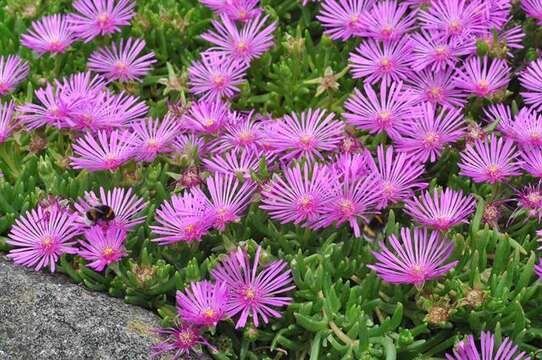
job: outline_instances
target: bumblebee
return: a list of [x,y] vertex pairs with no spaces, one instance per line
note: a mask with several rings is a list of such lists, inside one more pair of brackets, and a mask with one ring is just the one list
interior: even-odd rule
[[89,209],[85,214],[85,222],[89,225],[93,225],[99,222],[107,222],[111,221],[115,218],[115,214],[112,208],[106,205],[98,205]]

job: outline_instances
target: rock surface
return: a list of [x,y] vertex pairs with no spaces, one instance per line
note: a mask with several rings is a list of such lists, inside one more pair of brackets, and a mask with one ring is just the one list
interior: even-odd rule
[[64,360],[92,359],[117,360],[128,359],[133,360],[149,358],[149,347],[155,340],[148,330],[159,325],[159,318],[154,314],[144,309],[128,305],[118,299],[112,298],[106,295],[89,291],[81,286],[71,283],[65,276],[34,272],[13,264],[0,254],[0,360],[20,360],[47,359]]

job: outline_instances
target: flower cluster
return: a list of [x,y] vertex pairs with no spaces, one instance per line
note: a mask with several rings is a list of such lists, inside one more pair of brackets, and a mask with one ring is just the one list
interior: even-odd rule
[[[133,194],[131,189],[116,188],[109,191],[100,188],[99,197],[93,192],[89,192],[75,204],[73,208],[68,206],[61,200],[53,197],[42,203],[17,220],[10,233],[8,242],[13,248],[8,254],[15,262],[38,270],[47,267],[54,272],[59,258],[64,254],[77,254],[88,262],[88,266],[97,271],[102,271],[107,266],[118,261],[127,254],[124,244],[127,233],[145,219],[137,216],[146,206],[144,200]],[[105,207],[112,212],[113,219],[106,220],[94,215],[102,210],[98,207]]]
[[[245,327],[250,316],[256,328],[262,320],[266,325],[270,318],[282,316],[275,308],[287,306],[293,300],[284,294],[294,289],[291,273],[286,262],[282,260],[276,260],[260,268],[262,249],[258,246],[252,264],[246,250],[240,248],[230,253],[212,272],[215,282],[210,282],[206,280],[192,283],[183,291],[177,291],[177,312],[181,321],[181,325],[161,332],[165,339],[161,342],[153,346],[153,356],[158,357],[168,353],[188,353],[198,344],[210,345],[201,336],[201,327],[216,326],[218,322],[239,315],[235,328]],[[187,334],[188,331],[192,335],[183,337],[186,341],[180,342],[174,341],[176,335],[178,339],[180,334]]]

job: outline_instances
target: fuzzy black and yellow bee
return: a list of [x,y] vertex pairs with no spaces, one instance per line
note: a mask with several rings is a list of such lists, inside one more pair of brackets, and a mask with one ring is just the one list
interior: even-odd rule
[[106,205],[98,205],[89,209],[85,214],[85,222],[89,225],[93,225],[99,222],[107,222],[111,221],[115,218],[115,214],[113,209]]

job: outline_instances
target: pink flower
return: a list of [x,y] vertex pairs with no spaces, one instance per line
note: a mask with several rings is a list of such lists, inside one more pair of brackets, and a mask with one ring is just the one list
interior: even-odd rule
[[348,223],[353,230],[354,236],[359,238],[361,235],[360,220],[365,223],[369,222],[368,216],[377,213],[376,208],[381,198],[381,194],[378,185],[378,179],[372,175],[360,177],[356,176],[355,172],[349,170],[341,173],[336,171],[332,176],[332,183],[331,198],[323,205],[323,213],[320,218],[314,223],[313,227],[316,228],[326,227],[334,223],[338,229],[344,223]]
[[228,290],[225,283],[219,283],[213,284],[208,281],[202,281],[198,282],[193,282],[183,292],[177,291],[176,299],[177,301],[177,310],[182,320],[195,325],[208,326],[216,326],[219,321],[225,319],[225,312],[228,299]]
[[379,181],[378,190],[381,194],[381,200],[377,208],[384,208],[393,203],[410,198],[415,190],[426,188],[427,184],[418,180],[420,176],[424,173],[424,166],[415,159],[409,157],[404,153],[394,153],[393,147],[389,146],[385,148],[381,144],[377,149],[377,162],[372,158],[369,159],[369,166],[371,170],[377,177]]
[[467,60],[462,68],[458,70],[455,85],[459,88],[473,95],[483,97],[489,97],[493,95],[499,90],[507,86],[510,78],[510,68],[504,60],[497,59],[488,64],[488,57],[484,57],[481,61],[478,57],[472,57]]
[[446,360],[470,360],[479,359],[488,360],[492,359],[499,360],[511,359],[518,360],[530,360],[531,358],[524,352],[520,352],[519,348],[510,339],[506,337],[500,341],[498,346],[494,335],[488,331],[489,332],[482,332],[480,338],[480,351],[478,348],[472,335],[467,336],[467,339],[458,343],[455,348],[452,355],[451,353],[446,354]]
[[538,60],[530,63],[527,68],[520,73],[519,78],[522,87],[528,90],[520,93],[524,99],[526,104],[532,105],[536,110],[541,111],[542,109],[542,92],[541,88],[542,82],[542,59]]
[[349,62],[351,71],[353,78],[363,78],[366,83],[373,84],[381,82],[381,86],[385,87],[393,81],[398,81],[405,80],[412,72],[412,51],[410,39],[406,34],[397,41],[382,43],[372,39],[363,42],[350,56]]
[[372,6],[375,0],[324,0],[321,9],[320,14],[316,17],[321,23],[325,30],[324,33],[330,36],[334,40],[341,40],[345,41],[352,37],[357,37],[361,35],[362,25],[362,17],[367,16],[367,12]]
[[305,157],[310,160],[316,157],[322,159],[324,151],[334,151],[338,146],[344,135],[344,123],[335,119],[333,113],[326,114],[326,111],[319,109],[309,109],[299,116],[295,113],[285,116],[275,124],[271,131],[268,130],[266,134],[266,144],[270,146],[275,154],[280,154],[282,159],[289,160],[295,158]]
[[200,100],[192,104],[188,112],[184,115],[183,119],[185,128],[193,131],[197,134],[204,135],[217,135],[222,129],[225,124],[229,121],[230,113],[229,105],[221,100]]
[[528,16],[537,20],[537,22],[538,26],[542,26],[542,1],[540,0],[523,0],[520,4],[522,9],[523,9]]
[[201,336],[199,328],[194,326],[191,324],[177,324],[176,322],[175,327],[155,329],[154,332],[162,338],[160,342],[151,346],[151,358],[158,358],[162,359],[165,357],[172,360],[186,359],[187,357],[193,355],[198,356],[202,353],[196,350],[196,346],[203,345],[212,348],[210,344]]
[[434,232],[428,233],[427,229],[421,229],[415,227],[412,232],[407,228],[401,228],[399,239],[393,234],[388,238],[391,246],[389,247],[382,243],[379,251],[372,252],[376,259],[376,264],[367,266],[373,270],[386,282],[394,284],[413,284],[420,287],[426,282],[442,276],[448,272],[458,264],[457,260],[446,264],[446,262],[452,254],[454,246],[453,242],[441,237],[438,232]]
[[29,66],[27,62],[23,60],[18,56],[14,55],[10,55],[6,57],[0,55],[0,96],[4,96],[9,94],[14,91],[18,84],[26,78],[29,72]]
[[214,228],[224,232],[227,223],[240,221],[241,215],[246,209],[256,188],[256,183],[249,181],[241,183],[234,176],[217,173],[212,176],[208,177],[206,181],[207,189],[210,195],[208,198],[201,188],[195,188],[191,190],[195,197],[205,199],[205,211],[210,222],[212,222]]
[[127,40],[121,39],[119,43],[113,43],[111,48],[101,48],[91,54],[87,65],[90,70],[103,74],[107,78],[111,80],[116,80],[123,82],[139,80],[152,70],[152,66],[156,61],[152,52],[141,54],[145,46],[145,40],[129,38]]
[[120,188],[114,188],[107,191],[101,186],[98,195],[91,191],[85,193],[83,198],[80,198],[74,206],[78,213],[77,222],[79,227],[86,229],[88,228],[86,221],[87,220],[86,213],[92,208],[101,205],[109,206],[113,211],[114,215],[114,219],[110,221],[98,221],[96,225],[100,225],[104,229],[111,227],[121,229],[126,232],[131,231],[138,225],[144,222],[145,216],[141,214],[143,210],[147,208],[148,204],[144,199],[137,196],[131,188],[126,189]]
[[429,103],[419,105],[415,112],[419,115],[413,117],[412,121],[401,129],[401,136],[397,141],[397,147],[398,151],[406,153],[422,162],[430,161],[435,162],[438,158],[446,145],[457,141],[464,135],[466,129],[463,116],[461,111],[457,109],[439,110]]
[[521,152],[521,167],[530,174],[535,177],[542,178],[542,148],[538,147],[530,149]]
[[430,6],[418,13],[418,18],[423,29],[437,32],[446,37],[452,37],[460,39],[477,32],[486,30],[486,25],[483,20],[485,15],[484,8],[485,4],[477,0],[472,1],[460,0],[432,0]]
[[75,218],[70,213],[63,211],[53,211],[46,214],[44,209],[40,207],[26,212],[26,214],[16,219],[6,242],[14,248],[9,251],[7,256],[12,259],[16,263],[25,266],[34,268],[38,271],[45,267],[49,267],[52,273],[55,271],[56,263],[63,254],[73,254],[77,253],[74,238],[79,232],[74,222]]
[[312,170],[306,162],[302,168],[298,163],[295,167],[284,169],[284,176],[274,174],[273,179],[264,188],[262,192],[262,204],[260,208],[267,211],[272,219],[276,220],[283,224],[289,223],[309,225],[319,220],[324,214],[326,206],[333,196],[331,185],[331,175],[326,167],[322,167],[315,163]]
[[210,172],[228,174],[234,176],[241,177],[247,180],[251,180],[251,173],[259,171],[259,165],[262,158],[266,162],[266,158],[263,153],[243,149],[241,150],[231,150],[223,154],[218,153],[210,159],[204,159],[203,162]]
[[214,142],[210,144],[211,149],[210,151],[215,154],[221,154],[232,149],[236,151],[244,150],[251,151],[259,151],[263,149],[264,131],[262,128],[261,122],[256,120],[253,111],[247,115],[237,113],[234,117],[235,119],[225,126],[224,133],[217,138]]
[[6,141],[6,139],[10,136],[13,131],[15,127],[14,121],[14,114],[15,104],[12,100],[4,104],[0,103],[0,144]]
[[135,135],[127,131],[115,130],[109,133],[104,131],[99,131],[95,137],[92,133],[88,133],[81,137],[73,144],[74,156],[71,157],[71,164],[74,169],[86,169],[91,172],[106,170],[114,171],[133,157],[135,149],[134,143]]
[[104,231],[100,226],[94,226],[84,232],[85,240],[80,242],[81,248],[77,254],[86,260],[91,262],[87,265],[96,271],[101,271],[107,266],[117,262],[123,257],[127,255],[124,245],[124,241],[126,237],[126,233],[123,229],[115,227],[111,227]]
[[226,310],[228,316],[232,317],[240,313],[240,316],[236,324],[236,328],[245,327],[250,314],[255,326],[259,327],[259,317],[266,325],[271,317],[280,318],[281,314],[274,308],[287,306],[293,299],[281,295],[295,288],[292,282],[291,270],[287,268],[288,264],[281,260],[275,260],[263,269],[258,269],[261,251],[261,247],[258,246],[252,266],[247,251],[239,249],[233,252],[220,264],[211,271],[212,275],[216,281],[225,283],[229,290],[229,298]]
[[453,68],[442,71],[433,71],[426,69],[420,72],[412,73],[407,81],[411,93],[416,102],[429,102],[435,106],[440,105],[444,107],[449,107],[462,108],[466,102],[466,94],[455,86],[455,82],[454,78],[455,72]]
[[410,93],[404,90],[402,82],[392,82],[389,89],[382,85],[378,95],[368,83],[364,84],[365,95],[361,93],[358,89],[355,89],[353,94],[345,104],[346,111],[343,115],[348,124],[367,131],[371,134],[375,134],[385,132],[393,139],[399,138],[402,127],[409,126],[413,114],[412,110],[413,104],[413,99]]
[[209,49],[209,52],[247,63],[262,56],[273,44],[272,34],[277,26],[275,22],[264,28],[264,25],[268,18],[267,16],[260,16],[249,21],[239,30],[234,22],[228,18],[229,17],[222,15],[221,22],[214,20],[212,22],[215,29],[208,31],[201,38],[215,45]]
[[473,51],[473,46],[466,41],[455,38],[446,38],[437,36],[437,34],[421,30],[412,36],[412,41],[414,61],[413,66],[414,70],[419,71],[428,68],[434,72],[450,68],[454,68],[461,56],[468,55]]
[[129,25],[132,18],[135,14],[135,3],[130,0],[75,0],[73,6],[77,12],[69,15],[67,19],[71,29],[79,39],[89,42],[98,36],[111,34],[120,31],[122,26]]
[[51,84],[47,84],[46,88],[43,88],[35,90],[35,95],[41,104],[41,105],[29,103],[17,107],[17,111],[21,113],[18,119],[22,123],[30,130],[47,125],[63,128],[69,126],[67,122],[68,117],[71,113],[74,104],[60,96],[60,91],[54,88]]
[[162,121],[150,118],[147,120],[132,123],[131,127],[137,137],[134,139],[135,147],[135,159],[143,161],[153,161],[159,153],[164,153],[173,151],[172,143],[179,131],[180,125],[174,117],[166,115]]
[[71,31],[64,15],[55,14],[57,15],[46,16],[32,23],[32,28],[21,36],[21,43],[22,45],[35,51],[40,55],[47,53],[55,54],[64,52],[75,40],[75,36]]
[[499,138],[493,135],[487,139],[477,141],[473,144],[467,144],[465,151],[461,155],[461,160],[458,165],[461,170],[460,174],[471,178],[478,183],[486,182],[491,184],[504,181],[507,177],[520,175],[519,167],[520,163],[516,160],[519,155],[514,146],[512,140]]
[[405,202],[405,211],[419,223],[425,226],[444,232],[448,231],[452,227],[462,223],[467,223],[468,216],[473,213],[476,207],[476,203],[472,195],[465,196],[462,192],[456,192],[448,188],[442,191],[434,190],[432,194],[429,191],[423,192],[419,198],[411,198]]
[[187,192],[181,196],[174,194],[169,202],[165,201],[156,212],[156,220],[159,225],[151,226],[152,232],[159,236],[152,240],[160,245],[166,245],[181,241],[186,242],[201,241],[203,237],[213,225],[213,219],[208,219],[206,198],[201,196],[201,193],[194,194]]
[[239,85],[243,83],[245,74],[248,67],[246,63],[240,62],[230,58],[203,53],[200,61],[193,62],[188,70],[190,90],[193,94],[202,95],[202,99],[208,100],[212,100],[224,98],[231,98],[240,91]]
[[371,10],[364,14],[361,18],[361,30],[360,35],[369,37],[373,39],[388,42],[397,40],[415,28],[416,16],[416,11],[408,11],[408,4],[399,4],[394,0],[386,0],[382,2],[377,2],[372,6]]

